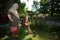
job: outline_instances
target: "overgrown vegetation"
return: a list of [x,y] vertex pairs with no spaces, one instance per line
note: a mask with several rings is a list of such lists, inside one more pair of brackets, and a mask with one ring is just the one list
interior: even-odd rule
[[[11,4],[16,3],[17,2],[19,5],[18,11],[20,15],[20,20],[22,21],[23,17],[25,13],[28,12],[29,15],[29,23],[30,23],[30,25],[33,32],[33,34],[30,34],[29,36],[26,29],[24,27],[22,27],[19,29],[19,35],[17,40],[60,40],[60,32],[59,31],[60,31],[60,26],[58,27],[58,26],[47,25],[47,23],[46,24],[44,20],[40,21],[40,19],[38,17],[39,14],[44,14],[46,16],[46,13],[48,16],[47,16],[48,17],[50,16],[51,17],[51,16],[57,17],[58,21],[59,19],[58,18],[60,18],[60,14],[59,14],[60,13],[59,10],[60,10],[59,8],[60,8],[60,3],[59,2],[60,2],[59,0],[50,0],[48,1],[48,0],[42,0],[40,2],[37,2],[37,1],[33,1],[33,6],[32,6],[33,7],[33,10],[32,11],[29,11],[25,7],[26,5],[25,3],[21,3],[20,0],[6,0],[4,1],[2,0],[0,1],[0,14],[4,14],[7,17],[5,14],[5,13],[7,13],[7,11],[8,9],[11,6]],[[4,30],[5,25],[7,28],[8,24],[0,25],[0,27],[2,26]],[[3,33],[3,31],[0,30],[0,33],[2,32]],[[34,9],[37,9],[35,11],[33,11]],[[3,35],[2,36],[4,37]],[[10,5],[8,6],[8,5]],[[6,8],[8,8],[6,9]],[[58,4],[59,4],[59,5]],[[1,21],[1,20],[0,20]],[[54,20],[53,20],[54,21]],[[57,20],[56,20],[57,21]],[[59,21],[60,22],[60,21]],[[5,30],[6,31],[6,30]]]

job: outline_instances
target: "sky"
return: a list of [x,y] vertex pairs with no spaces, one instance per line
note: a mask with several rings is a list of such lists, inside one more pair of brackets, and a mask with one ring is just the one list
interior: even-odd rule
[[[28,0],[30,1],[24,0],[19,0],[23,3],[26,3],[26,7],[29,8],[27,9],[31,11],[32,10],[33,0]],[[34,0],[39,2],[41,0]]]

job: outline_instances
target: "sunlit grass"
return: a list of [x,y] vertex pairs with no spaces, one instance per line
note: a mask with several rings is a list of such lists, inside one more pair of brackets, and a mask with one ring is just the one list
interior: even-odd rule
[[26,36],[25,37],[23,40],[42,40],[46,38],[44,38],[39,36],[38,34],[35,36],[32,34]]
[[4,37],[0,39],[0,40],[4,40],[10,37],[6,36],[4,36]]

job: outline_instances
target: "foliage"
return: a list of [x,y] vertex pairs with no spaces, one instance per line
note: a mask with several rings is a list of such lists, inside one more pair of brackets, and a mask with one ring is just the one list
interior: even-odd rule
[[[60,15],[59,12],[60,11],[59,7],[60,9],[59,4],[60,6],[59,2],[60,2],[59,0],[41,0],[40,2],[34,1],[33,2],[33,6],[32,6],[34,10],[40,12],[38,13],[49,14],[49,16],[59,16]],[[38,6],[39,4],[39,8]]]
[[[50,0],[50,1],[47,1],[47,0],[41,0],[41,2],[33,1],[33,6],[32,5],[33,9],[35,9],[35,11],[27,11],[27,10],[25,10],[25,5],[26,5],[25,3],[21,3],[20,0],[14,0],[14,3],[16,3],[17,2],[19,4],[18,12],[19,12],[20,16],[26,13],[26,11],[29,13],[30,19],[29,19],[31,21],[32,24],[30,25],[32,30],[35,31],[36,34],[34,34],[34,36],[37,34],[40,36],[38,38],[40,38],[41,37],[43,39],[43,36],[45,36],[46,37],[46,35],[50,35],[49,38],[53,40],[52,38],[54,38],[52,35],[54,35],[56,32],[57,34],[60,32],[57,33],[54,28],[52,29],[52,27],[47,25],[43,20],[41,22],[37,16],[39,15],[38,13],[43,13],[46,14],[46,13],[50,15],[53,15],[54,13],[57,13],[54,15],[59,14],[59,11],[60,9],[59,9],[60,7],[59,6],[60,4],[59,4],[59,1],[56,0]],[[19,37],[18,37],[18,40],[23,40],[25,38],[25,36],[28,36],[26,35],[27,33],[26,33],[24,28],[19,29]],[[0,3],[0,13],[4,13],[5,7],[3,0],[0,1],[2,3]],[[30,38],[26,40],[33,40]],[[7,26],[8,24],[4,25],[3,26],[5,27],[5,26]],[[13,0],[11,2],[13,2]],[[10,3],[13,4],[13,3]],[[34,37],[31,37],[34,38]],[[40,40],[40,39],[37,39]],[[58,3],[57,2],[58,2]],[[59,5],[58,4],[59,4]],[[1,25],[0,25],[1,26]],[[58,30],[57,30],[58,31]],[[37,38],[37,37],[36,37]]]
[[23,40],[26,35],[25,28],[24,29],[23,27],[19,29],[19,35],[18,40]]
[[38,10],[40,7],[40,6],[39,2],[35,1],[33,1],[33,5],[32,6],[37,12]]
[[[58,6],[59,2],[56,0],[48,0],[50,1],[46,0],[45,4],[43,3],[42,2],[44,1],[41,0],[41,2],[42,3],[40,3],[42,7],[39,9],[44,10],[41,12],[45,13],[49,13],[52,17],[53,15],[54,17],[54,12],[56,16],[56,14],[59,14],[59,6],[58,8],[59,4]],[[57,2],[58,2],[58,3],[57,4]]]
[[26,4],[25,3],[21,3],[20,0],[15,0],[14,2],[19,4],[18,13],[19,11],[20,16],[24,14],[25,14],[26,10],[25,12],[25,6]]

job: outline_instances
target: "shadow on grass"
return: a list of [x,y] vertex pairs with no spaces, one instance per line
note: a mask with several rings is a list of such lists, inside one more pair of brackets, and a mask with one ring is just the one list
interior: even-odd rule
[[30,28],[34,31],[34,36],[32,37],[34,37],[38,34],[41,39],[41,37],[45,39],[43,40],[60,40],[59,36],[60,38],[60,35],[59,28],[55,29],[56,28],[51,29],[53,28],[49,28],[51,27],[46,25],[47,24],[43,25],[37,25],[37,24],[34,26]]

